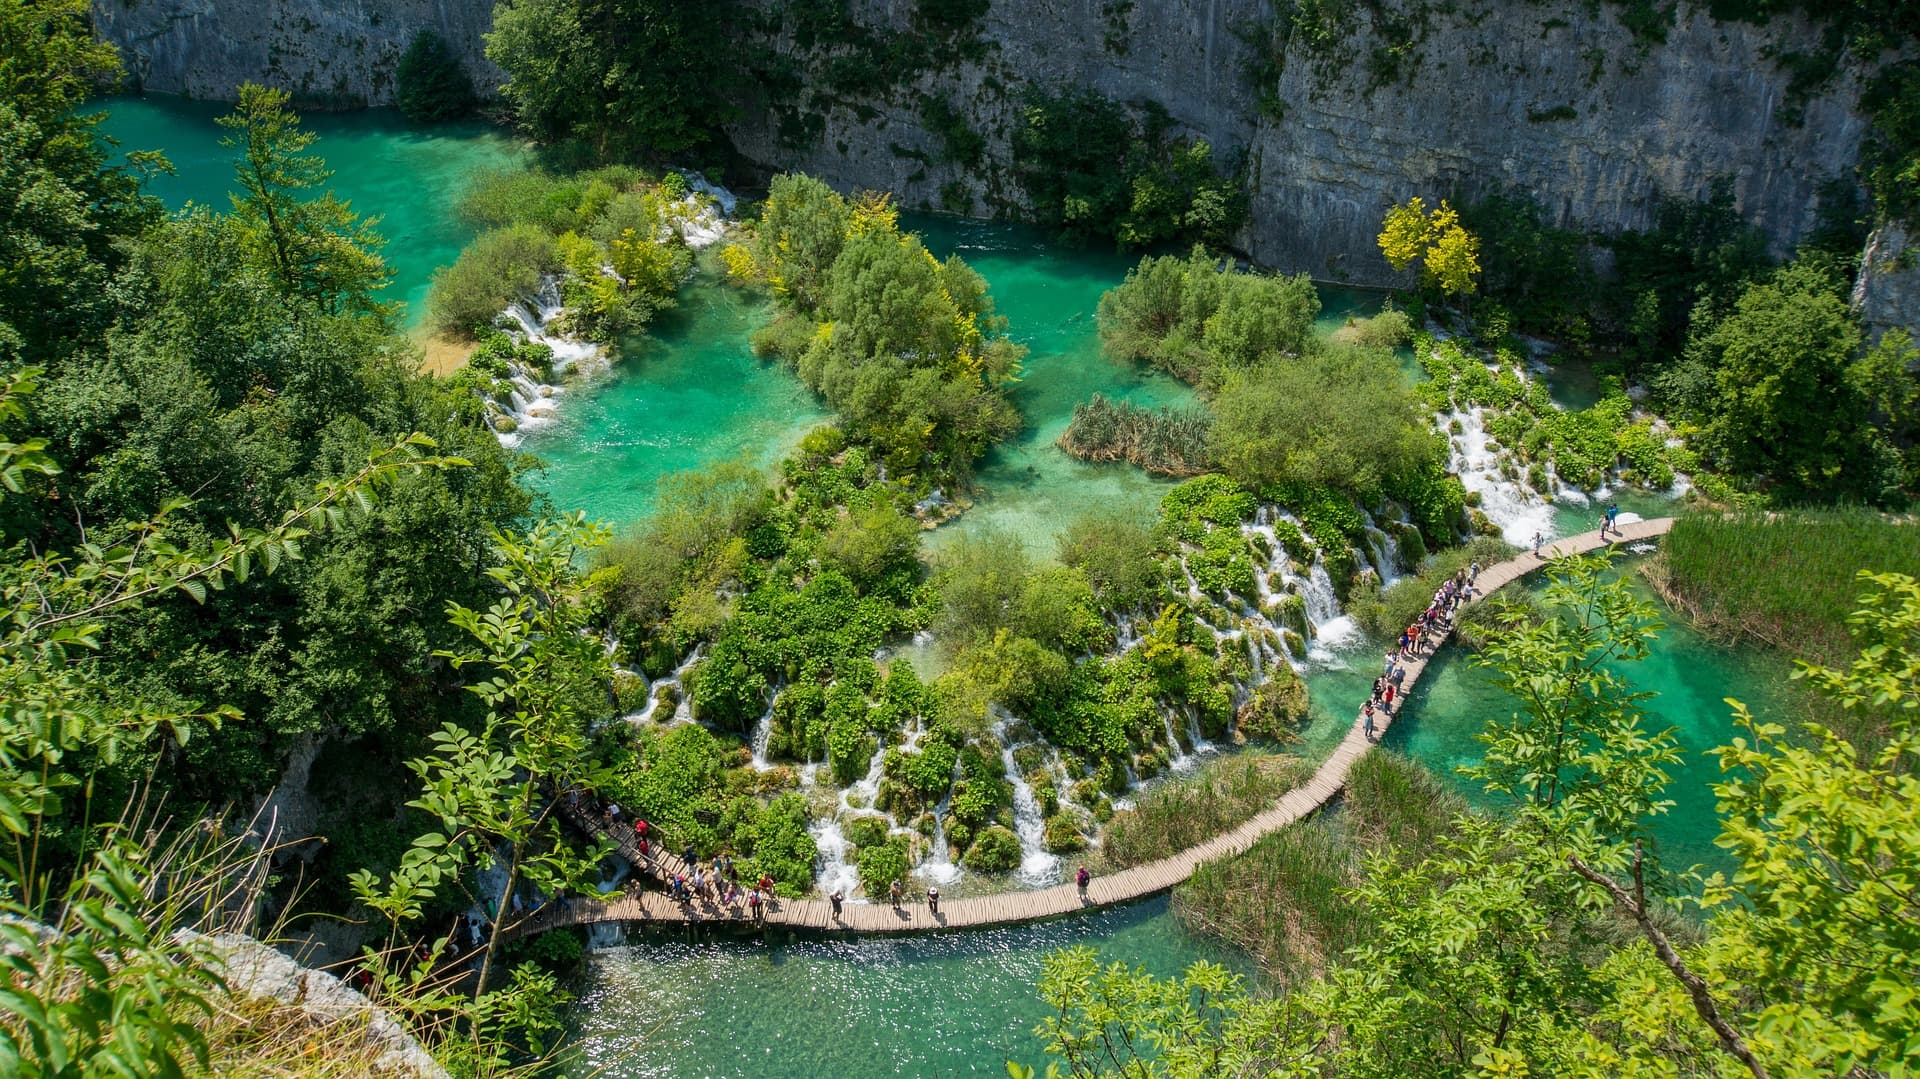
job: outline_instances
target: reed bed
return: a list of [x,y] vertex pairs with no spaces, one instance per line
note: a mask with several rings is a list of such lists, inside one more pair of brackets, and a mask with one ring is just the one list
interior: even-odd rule
[[1648,578],[1667,600],[1709,633],[1724,639],[1762,642],[1800,658],[1828,664],[1842,662],[1854,651],[1846,622],[1864,588],[1855,577],[1862,570],[1920,575],[1920,524],[1862,509],[1686,516],[1676,521],[1661,557],[1648,567]]
[[1236,754],[1210,760],[1189,776],[1169,778],[1141,794],[1132,808],[1114,815],[1101,846],[1108,867],[1121,869],[1162,858],[1202,843],[1239,825],[1272,806],[1279,797],[1309,781],[1314,769],[1299,758],[1281,755]]
[[1188,929],[1213,936],[1253,956],[1263,973],[1278,986],[1293,984],[1323,972],[1328,962],[1365,938],[1374,925],[1371,913],[1343,892],[1355,883],[1366,855],[1380,852],[1416,859],[1432,849],[1468,805],[1428,771],[1400,755],[1377,750],[1358,761],[1351,770],[1341,813],[1306,819],[1260,840],[1241,856],[1203,865],[1174,893],[1174,913]]
[[1098,462],[1126,461],[1153,473],[1177,477],[1197,476],[1211,469],[1209,442],[1213,418],[1203,409],[1146,408],[1123,401],[1113,401],[1098,393],[1075,407],[1073,417],[1057,444],[1066,452],[1078,458]]

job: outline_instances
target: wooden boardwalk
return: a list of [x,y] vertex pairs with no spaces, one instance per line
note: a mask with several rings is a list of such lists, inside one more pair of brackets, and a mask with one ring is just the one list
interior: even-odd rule
[[[883,902],[846,903],[837,917],[826,900],[773,900],[763,914],[766,927],[880,934],[920,932],[1024,923],[1126,902],[1163,892],[1188,879],[1200,864],[1241,853],[1261,837],[1292,824],[1328,803],[1344,786],[1350,769],[1372,746],[1357,715],[1345,738],[1306,784],[1282,796],[1274,805],[1231,831],[1169,857],[1117,872],[1095,876],[1084,894],[1071,883],[1043,889],[942,901],[939,914],[930,912],[923,898],[895,907]],[[590,923],[752,925],[744,900],[732,908],[704,901],[681,903],[658,891],[637,891],[611,902],[576,900],[563,910],[551,907],[516,927],[513,935]],[[1651,539],[1671,530],[1672,517],[1623,524],[1614,538],[1604,542],[1595,530],[1548,544],[1539,557],[1529,552],[1480,571],[1474,602],[1560,557]],[[631,835],[609,836],[596,827],[596,833],[613,840],[639,871],[658,880],[669,880],[684,868],[678,858],[660,850],[643,862]],[[1430,659],[1451,635],[1451,624],[1432,640],[1424,656],[1405,659],[1406,676],[1399,699],[1403,706]],[[1396,715],[1376,714],[1376,737],[1384,736]]]

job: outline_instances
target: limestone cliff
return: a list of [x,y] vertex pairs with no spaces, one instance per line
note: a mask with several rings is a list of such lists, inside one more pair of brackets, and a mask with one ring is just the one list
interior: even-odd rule
[[[1310,47],[1274,23],[1270,0],[995,0],[977,28],[987,47],[980,61],[954,60],[882,95],[836,96],[819,110],[819,136],[798,147],[782,142],[772,110],[749,103],[732,134],[744,156],[769,168],[803,168],[841,186],[893,189],[907,206],[964,207],[981,214],[1019,200],[1008,173],[1008,137],[1027,83],[1085,85],[1118,100],[1161,103],[1181,130],[1210,140],[1223,160],[1245,155],[1252,214],[1238,244],[1258,262],[1327,279],[1380,285],[1394,278],[1374,252],[1374,235],[1385,206],[1413,194],[1469,196],[1510,187],[1534,197],[1558,223],[1612,231],[1646,225],[1658,195],[1700,198],[1722,179],[1731,184],[1741,213],[1764,228],[1781,254],[1813,225],[1821,183],[1851,176],[1865,124],[1857,109],[1859,74],[1845,70],[1806,101],[1789,101],[1788,75],[1769,57],[1812,36],[1805,24],[1779,17],[1765,27],[1717,21],[1684,1],[1662,44],[1621,24],[1616,5],[1564,0],[1386,0],[1354,5],[1340,42]],[[392,62],[421,25],[440,30],[487,88],[500,80],[479,55],[493,0],[96,0],[96,21],[147,89],[218,98],[243,79],[266,80],[327,101],[390,101]],[[923,95],[946,99],[987,141],[984,159],[966,167],[944,160],[920,113]],[[918,0],[857,0],[853,11],[862,23],[908,31]]]

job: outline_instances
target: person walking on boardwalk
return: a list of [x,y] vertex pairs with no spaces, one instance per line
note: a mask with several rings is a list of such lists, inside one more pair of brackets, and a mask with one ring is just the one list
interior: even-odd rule
[[1086,897],[1091,877],[1090,872],[1084,864],[1077,868],[1076,881],[1077,888],[1082,898]]
[[1362,712],[1364,727],[1364,735],[1369,742],[1374,741],[1376,734],[1374,701],[1370,700],[1364,704]]
[[1545,538],[1542,532],[1537,530],[1534,534],[1532,540],[1532,553],[1537,557],[1541,557],[1541,548]]
[[829,897],[834,919],[838,920],[841,916],[844,899],[844,893],[839,890],[835,890]]
[[891,906],[899,908],[903,892],[902,882],[896,878],[890,885],[889,891]]
[[1477,560],[1469,564],[1466,582],[1469,587],[1477,584],[1477,578],[1481,568]]
[[937,887],[929,886],[927,890],[927,897],[930,913],[937,917],[940,894]]
[[764,903],[760,892],[756,888],[748,895],[748,905],[754,921],[759,924],[764,922]]
[[1617,504],[1611,502],[1606,509],[1600,538],[1605,539],[1610,530],[1616,536],[1620,535],[1617,524],[1618,510]]

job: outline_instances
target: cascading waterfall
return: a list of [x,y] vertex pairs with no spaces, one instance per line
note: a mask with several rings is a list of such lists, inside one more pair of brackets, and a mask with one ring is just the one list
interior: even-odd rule
[[1440,416],[1437,421],[1442,430],[1450,432],[1453,424],[1458,423],[1461,432],[1449,434],[1451,452],[1450,469],[1457,474],[1466,490],[1479,495],[1481,511],[1499,528],[1505,541],[1518,546],[1530,545],[1535,532],[1553,537],[1553,506],[1548,496],[1534,490],[1521,479],[1505,477],[1501,471],[1500,454],[1488,446],[1489,439],[1485,429],[1483,409],[1475,406]]
[[672,718],[675,723],[691,721],[690,703],[684,690],[683,677],[701,658],[704,645],[697,645],[686,658],[668,675],[649,684],[647,694],[647,703],[639,710],[624,717],[629,722],[637,725],[646,723],[652,720],[659,707],[662,689],[670,686],[675,690],[676,703]]
[[751,735],[751,766],[758,772],[767,772],[774,767],[767,757],[770,742],[773,714],[779,691],[777,687],[769,696],[766,708],[757,721]]
[[1017,763],[1007,729],[1013,720],[1011,715],[996,708],[997,717],[993,730],[1000,743],[1003,765],[1013,789],[1014,830],[1021,844],[1022,861],[1015,875],[1023,882],[1032,886],[1042,886],[1059,882],[1060,860],[1046,849],[1044,820],[1038,800]]
[[885,749],[882,745],[873,753],[866,776],[840,792],[837,810],[832,816],[817,818],[808,829],[815,841],[818,853],[815,876],[816,886],[822,894],[832,894],[836,889],[851,898],[860,885],[858,868],[848,861],[849,844],[839,822],[839,814],[870,809],[879,787],[883,773]]

